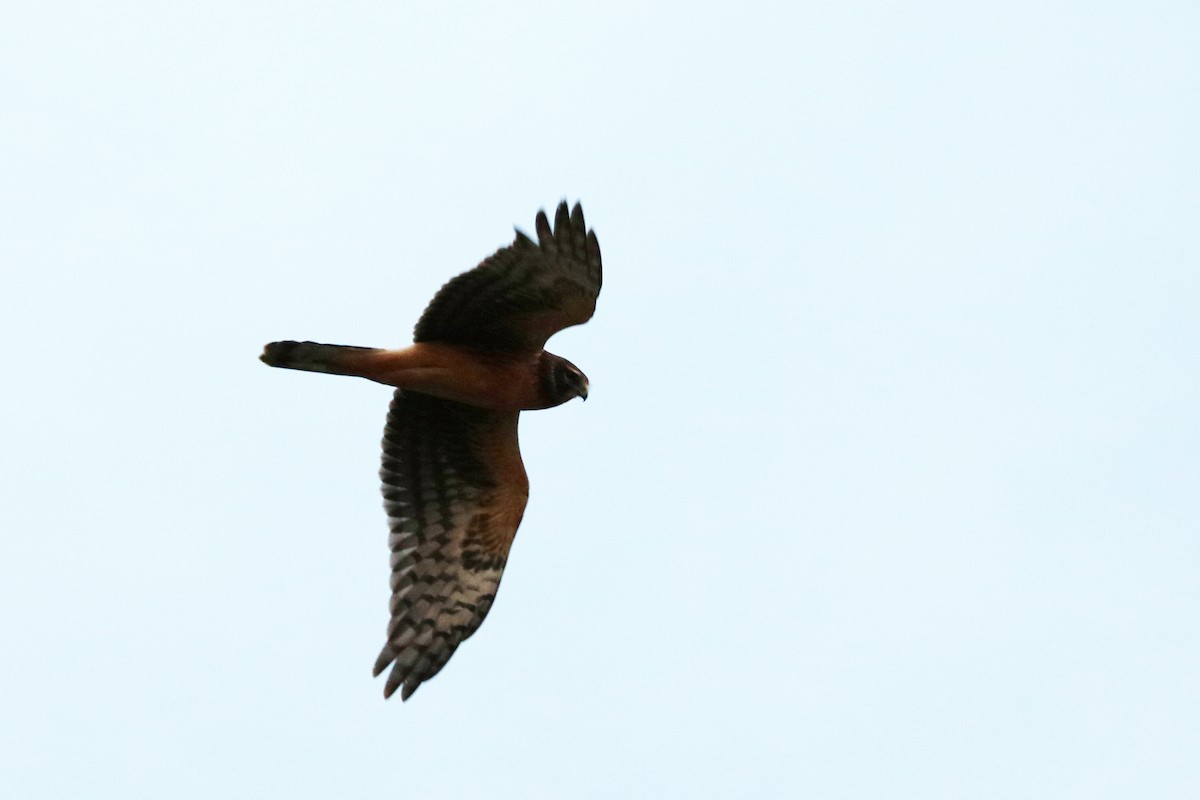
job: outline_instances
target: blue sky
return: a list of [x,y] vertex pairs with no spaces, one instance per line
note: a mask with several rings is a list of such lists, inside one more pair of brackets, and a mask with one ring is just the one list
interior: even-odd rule
[[[0,36],[1,333],[7,343],[2,436],[0,663],[0,793],[14,797],[618,797],[1193,798],[1200,792],[1200,490],[1200,93],[1200,13],[1189,3],[826,3],[592,4],[41,3],[11,10]],[[373,346],[403,345],[428,298],[563,198],[580,199],[605,253],[605,287],[594,320],[550,342],[591,377],[590,401],[523,416],[521,436],[532,496],[497,602],[484,626],[409,703],[384,702],[369,672],[386,628],[387,550],[376,472],[388,390],[364,381],[268,370],[256,360],[263,343],[284,337]]]

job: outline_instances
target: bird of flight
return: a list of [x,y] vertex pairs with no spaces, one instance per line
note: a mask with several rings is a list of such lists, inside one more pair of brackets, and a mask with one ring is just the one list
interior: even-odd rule
[[384,692],[387,698],[400,686],[403,701],[442,669],[460,643],[476,631],[491,606],[528,497],[528,482],[519,450],[517,432],[519,411],[555,407],[575,397],[588,398],[588,379],[574,364],[543,349],[548,337],[565,328],[587,322],[593,314],[602,283],[601,256],[595,233],[586,228],[580,204],[569,211],[565,201],[558,206],[552,228],[543,210],[536,215],[536,242],[518,230],[514,242],[447,283],[434,297],[415,326],[413,346],[395,350],[289,341],[268,343],[260,359],[270,366],[361,377],[395,387],[383,437],[382,490],[390,528],[391,594],[387,640],[373,669],[376,677],[391,665]]

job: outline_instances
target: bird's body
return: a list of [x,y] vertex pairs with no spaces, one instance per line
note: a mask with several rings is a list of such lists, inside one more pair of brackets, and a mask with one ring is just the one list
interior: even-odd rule
[[545,351],[531,352],[490,351],[433,342],[417,343],[405,348],[393,350],[321,344],[310,342],[276,342],[267,346],[262,360],[273,366],[361,377],[383,384],[481,408],[510,411],[545,409],[563,403],[575,395],[563,397],[547,390],[542,376],[560,358]]
[[550,408],[588,393],[588,378],[570,362],[543,349],[546,339],[561,328],[586,322],[593,313],[601,284],[601,256],[595,235],[586,229],[579,204],[570,213],[563,202],[557,210],[553,230],[543,211],[536,216],[537,243],[518,231],[515,242],[443,286],[417,323],[412,346],[394,350],[290,341],[269,343],[260,358],[270,366],[362,377],[397,388],[385,428],[381,477],[391,533],[392,597],[387,641],[374,668],[376,675],[391,666],[385,697],[403,685],[402,700],[439,671],[459,644],[476,630],[490,608],[528,496],[528,482],[516,438],[519,411]]

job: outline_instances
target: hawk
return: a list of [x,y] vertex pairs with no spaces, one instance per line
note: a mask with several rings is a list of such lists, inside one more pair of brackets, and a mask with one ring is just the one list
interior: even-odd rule
[[543,349],[548,338],[564,328],[585,323],[592,317],[602,284],[601,253],[595,233],[587,229],[580,204],[569,210],[565,201],[557,207],[553,228],[543,210],[535,217],[536,242],[517,229],[515,241],[441,287],[416,324],[412,346],[394,350],[290,341],[268,343],[260,358],[269,366],[362,377],[396,388],[386,421],[380,477],[390,531],[391,569],[390,619],[386,642],[373,668],[376,676],[391,666],[384,690],[385,699],[400,688],[403,701],[442,669],[462,641],[474,634],[491,607],[528,498],[528,482],[518,444],[518,419],[520,411],[550,408],[588,394],[588,378],[572,363]]

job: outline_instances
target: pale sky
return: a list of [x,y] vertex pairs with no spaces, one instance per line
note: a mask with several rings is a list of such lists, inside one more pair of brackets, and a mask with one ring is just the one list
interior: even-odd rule
[[[0,796],[18,798],[998,798],[1197,798],[1200,788],[1200,18],[1195,3],[621,3],[205,3],[15,4],[0,30],[0,329],[8,360],[1,397]],[[605,282],[595,319],[549,343],[591,377],[591,399],[521,417],[531,501],[491,616],[439,674],[403,705],[369,675],[387,623],[387,530],[375,472],[389,390],[360,380],[266,369],[256,355],[275,338],[400,347],[432,294],[564,198],[581,202],[604,250]]]

